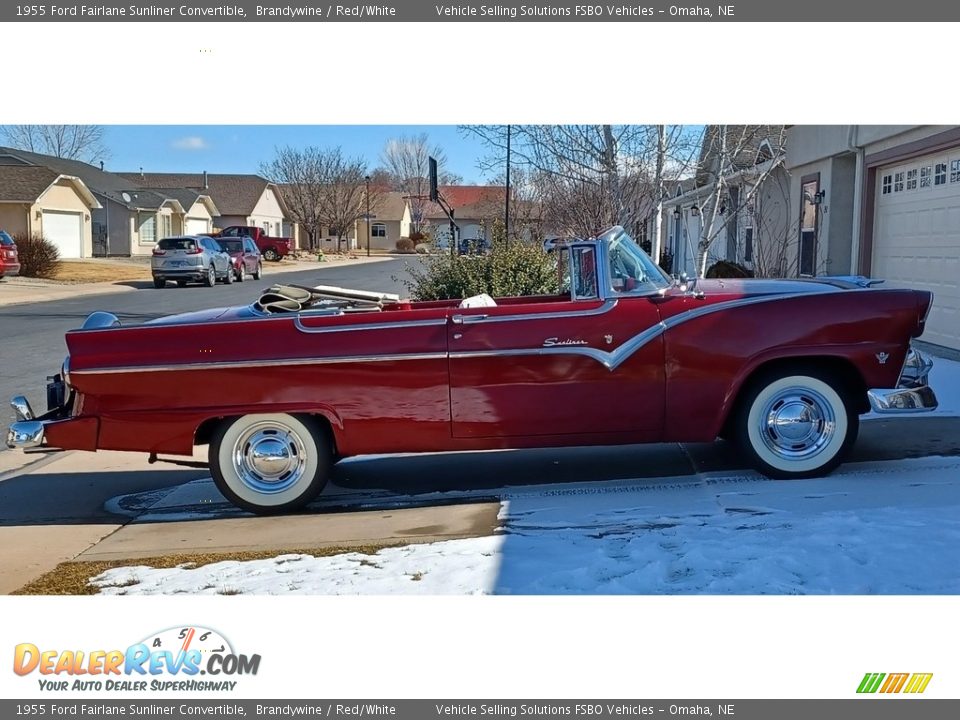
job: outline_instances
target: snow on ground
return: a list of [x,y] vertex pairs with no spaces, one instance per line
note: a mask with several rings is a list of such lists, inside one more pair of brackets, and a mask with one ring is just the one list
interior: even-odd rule
[[[696,477],[539,486],[503,491],[502,527],[496,536],[385,549],[371,556],[354,553],[322,558],[291,554],[267,560],[218,563],[198,568],[156,569],[130,566],[109,570],[91,581],[105,594],[664,594],[960,594],[960,458],[928,458],[849,465],[822,480],[770,481],[752,473],[718,473]],[[960,416],[960,363],[935,357],[930,379],[940,402],[936,415]]]

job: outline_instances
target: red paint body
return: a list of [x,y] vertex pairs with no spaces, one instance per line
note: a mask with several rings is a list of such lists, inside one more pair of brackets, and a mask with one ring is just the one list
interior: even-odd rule
[[[931,294],[912,290],[844,289],[819,282],[701,281],[702,299],[675,288],[656,295],[572,301],[567,297],[505,298],[495,307],[459,309],[456,301],[393,304],[381,311],[333,316],[291,314],[256,317],[247,307],[204,311],[137,326],[73,331],[67,334],[74,401],[71,418],[47,424],[46,443],[53,447],[190,454],[202,422],[266,411],[317,414],[329,420],[340,456],[378,453],[673,441],[712,441],[718,435],[745,381],[765,363],[798,360],[843,364],[860,388],[894,388],[911,338],[921,334]],[[751,299],[756,301],[706,313],[713,305]]]
[[292,238],[268,236],[261,228],[254,226],[229,226],[218,233],[212,233],[209,237],[220,238],[234,238],[251,237],[261,253],[266,254],[271,251],[275,252],[278,259],[290,254],[293,248]]

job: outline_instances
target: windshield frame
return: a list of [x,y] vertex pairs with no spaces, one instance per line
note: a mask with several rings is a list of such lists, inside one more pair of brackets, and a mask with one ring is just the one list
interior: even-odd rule
[[[603,249],[599,258],[603,292],[608,297],[634,297],[660,294],[672,285],[672,280],[646,253],[621,226],[615,226],[595,238]],[[636,259],[643,270],[647,280],[631,290],[619,290],[614,288],[610,270],[611,253],[615,250],[624,251]]]

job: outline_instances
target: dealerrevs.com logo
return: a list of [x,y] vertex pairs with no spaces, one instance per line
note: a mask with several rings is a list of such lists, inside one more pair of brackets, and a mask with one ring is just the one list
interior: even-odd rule
[[15,646],[13,669],[17,675],[25,677],[36,674],[40,689],[46,691],[233,691],[238,683],[237,677],[258,674],[261,658],[259,654],[246,655],[235,652],[231,643],[217,631],[199,626],[184,626],[164,629],[128,646],[124,649],[62,650],[41,648],[31,643],[21,643]]
[[868,673],[864,675],[857,689],[857,694],[871,694],[875,693],[888,694],[904,693],[909,694],[919,694],[924,692],[933,677],[932,673]]

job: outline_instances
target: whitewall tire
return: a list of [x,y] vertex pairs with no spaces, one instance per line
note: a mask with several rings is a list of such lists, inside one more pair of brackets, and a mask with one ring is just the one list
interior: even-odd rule
[[209,450],[210,469],[215,483],[223,495],[237,506],[258,514],[273,514],[298,509],[310,502],[324,487],[331,466],[330,449],[324,432],[314,418],[284,414],[253,414],[220,425],[212,437]]
[[748,389],[739,408],[735,422],[736,436],[741,449],[751,460],[755,467],[768,476],[781,479],[811,477],[827,474],[840,464],[856,439],[859,427],[859,417],[847,399],[841,382],[828,373],[791,371],[761,378]]

